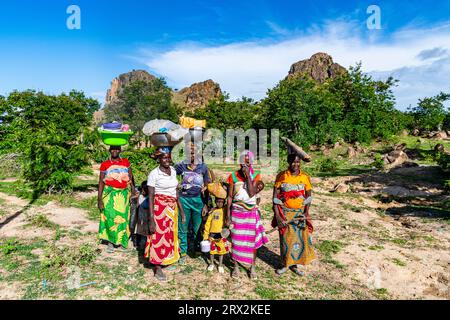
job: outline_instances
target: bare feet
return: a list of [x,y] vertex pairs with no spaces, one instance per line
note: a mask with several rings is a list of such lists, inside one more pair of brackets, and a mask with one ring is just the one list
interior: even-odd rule
[[239,266],[236,266],[236,264],[232,272],[231,276],[235,278],[239,277],[240,275],[240,273]]
[[290,267],[291,271],[292,271],[296,274],[300,276],[304,276],[304,271],[300,270],[297,266],[298,265],[293,265],[295,266]]
[[155,271],[155,277],[160,281],[166,281],[167,279],[164,273],[163,273],[161,268],[159,267],[157,267]]
[[254,266],[252,266],[250,270],[250,279],[253,280],[257,280],[256,267]]
[[277,269],[276,272],[278,275],[281,275],[285,273],[288,269],[289,268],[284,267],[283,268]]

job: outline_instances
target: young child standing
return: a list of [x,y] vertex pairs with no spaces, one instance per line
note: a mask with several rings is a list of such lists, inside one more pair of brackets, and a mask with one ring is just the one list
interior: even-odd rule
[[219,273],[224,273],[223,262],[223,256],[229,252],[230,248],[229,243],[226,238],[223,238],[221,234],[223,228],[225,224],[224,217],[224,207],[225,199],[216,197],[215,202],[216,206],[210,211],[206,222],[203,236],[203,240],[208,240],[211,242],[210,259],[210,264],[207,269],[209,271],[214,271],[214,258],[217,254],[219,257],[219,264],[218,269]]
[[144,256],[145,245],[149,234],[149,220],[148,213],[149,205],[148,192],[147,181],[143,181],[141,184],[141,190],[138,201],[138,206],[135,213],[131,220],[130,225],[130,229],[134,245],[138,253],[139,262],[142,263],[145,261]]

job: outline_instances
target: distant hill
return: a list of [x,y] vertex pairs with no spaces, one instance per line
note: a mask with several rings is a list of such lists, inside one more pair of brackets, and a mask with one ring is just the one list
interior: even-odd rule
[[[182,107],[183,110],[187,111],[191,111],[197,108],[205,106],[212,99],[220,97],[222,93],[220,86],[212,80],[208,79],[206,81],[195,83],[190,86],[177,91],[178,90],[172,90],[173,101]],[[134,81],[152,81],[157,78],[144,70],[132,70],[134,71],[122,74],[112,80],[111,84],[111,88],[107,90],[105,103],[108,104],[116,100],[125,87]]]
[[302,60],[297,62],[292,65],[289,71],[287,78],[291,78],[300,76],[305,75],[310,77],[316,81],[320,83],[324,83],[327,79],[336,77],[343,74],[347,72],[345,68],[338,64],[333,62],[332,57],[326,53],[319,52],[313,55],[308,59]]
[[[323,83],[328,79],[333,78],[347,72],[345,68],[334,62],[332,57],[326,53],[320,52],[311,56],[309,59],[301,60],[291,65],[289,72],[286,78],[288,79],[305,75],[310,77],[319,83]],[[218,98],[223,94],[219,84],[210,79],[206,81],[195,83],[188,87],[178,90],[172,90],[172,101],[178,104],[184,112],[194,110],[205,106],[213,99]],[[134,81],[154,81],[156,77],[144,70],[133,70],[133,71],[122,74],[115,78],[111,82],[111,88],[107,90],[105,104],[109,104],[117,99],[119,95],[127,85]],[[103,117],[103,109],[94,114],[95,122],[98,123],[102,121]]]

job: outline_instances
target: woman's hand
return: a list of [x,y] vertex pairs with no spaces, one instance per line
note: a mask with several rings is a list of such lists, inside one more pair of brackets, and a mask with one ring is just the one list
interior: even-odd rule
[[208,211],[208,206],[205,204],[202,209],[202,215],[203,217],[207,215]]
[[277,223],[279,228],[283,228],[286,227],[287,223],[286,223],[287,221],[282,218],[278,216],[276,217]]
[[156,225],[154,219],[150,219],[149,228],[149,234],[152,235],[156,232]]
[[132,191],[133,189],[132,193],[131,198],[134,199],[139,197],[140,193],[137,189],[133,188]]
[[179,210],[180,214],[182,223],[184,224],[186,221],[186,219],[184,211],[181,205],[179,208]]
[[242,167],[242,171],[244,175],[245,178],[248,178],[249,176],[249,167],[245,165],[243,166]]

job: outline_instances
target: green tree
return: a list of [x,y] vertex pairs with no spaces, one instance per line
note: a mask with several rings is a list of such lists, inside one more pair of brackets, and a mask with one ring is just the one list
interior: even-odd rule
[[83,134],[92,123],[92,115],[100,106],[98,101],[87,97],[81,92],[73,91],[68,94],[63,94],[56,96],[47,95],[42,92],[30,90],[22,92],[14,91],[5,99],[1,100],[1,111],[2,115],[0,129],[7,132],[6,138],[2,138],[1,145],[5,152],[13,152],[17,151],[21,153],[23,176],[27,181],[31,182],[33,188],[37,193],[66,191],[71,189],[74,175],[84,166],[89,163],[89,155],[82,141]]
[[267,97],[261,102],[265,121],[267,128],[278,128],[282,134],[292,138],[296,142],[306,146],[313,144],[321,144],[330,140],[335,141],[340,136],[343,129],[340,122],[342,118],[343,105],[341,101],[331,94],[327,87],[319,85],[311,79],[304,77],[283,80],[274,88],[268,91]]
[[152,119],[165,119],[177,122],[181,111],[179,107],[171,101],[171,91],[163,79],[159,78],[152,81],[134,81],[124,88],[119,95],[117,100],[105,106],[104,110],[107,121],[118,121],[129,124],[132,130],[138,133],[138,137],[142,137],[142,131],[144,124]]
[[225,94],[216,99],[210,101],[205,107],[197,109],[192,112],[187,112],[185,116],[190,116],[199,119],[206,119],[208,127],[223,130],[237,128],[241,128],[245,130],[250,128],[254,128],[258,126],[258,115],[260,108],[252,99],[244,97],[242,99],[235,101],[230,101],[229,96]]
[[433,97],[427,97],[419,100],[418,105],[412,108],[408,108],[409,113],[413,116],[413,126],[418,129],[425,130],[441,130],[447,115],[447,111],[445,109],[444,102],[450,99],[450,94],[444,93],[442,92],[437,95]]
[[274,88],[268,91],[267,97],[261,102],[263,113],[263,117],[268,128],[279,128],[282,134],[290,137],[295,141],[306,147],[312,144],[334,143],[340,137],[349,142],[359,141],[368,142],[373,138],[386,138],[402,129],[405,124],[400,112],[394,109],[395,100],[391,89],[397,81],[389,77],[386,81],[375,81],[369,76],[363,73],[359,64],[355,67],[350,68],[349,72],[320,84],[308,77],[299,77],[283,80]]
[[399,112],[395,110],[395,98],[393,94],[392,89],[398,81],[390,77],[385,81],[375,81],[368,75],[362,72],[361,64],[360,63],[350,68],[348,73],[334,79],[330,83],[330,91],[338,97],[344,103],[344,126],[343,137],[346,141],[355,142],[353,141],[368,142],[373,138],[387,138],[392,135],[397,133],[404,128]]

